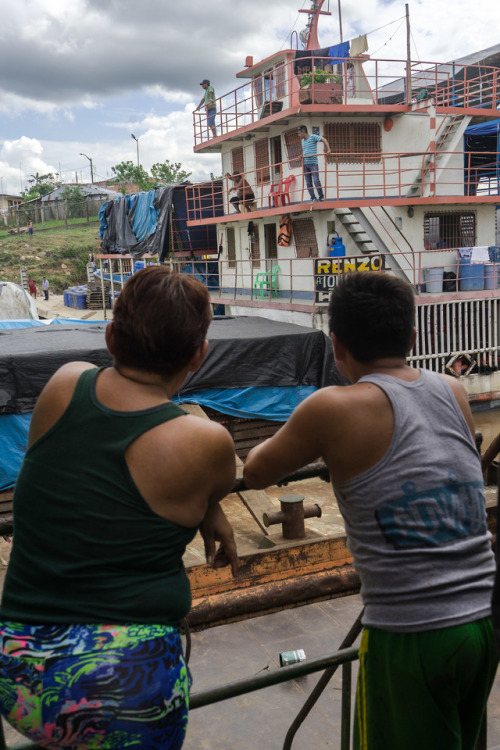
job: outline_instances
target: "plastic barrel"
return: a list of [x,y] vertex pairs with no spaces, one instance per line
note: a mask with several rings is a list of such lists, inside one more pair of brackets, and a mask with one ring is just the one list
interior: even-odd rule
[[144,268],[145,266],[145,261],[135,261],[134,264],[134,272],[136,272]]
[[484,290],[484,286],[485,280],[484,275],[485,273],[484,264],[470,264],[470,258],[460,258],[459,263],[459,271],[458,275],[459,279],[459,291],[477,291]]
[[484,288],[487,290],[492,290],[497,288],[498,282],[498,274],[499,266],[492,263],[484,264],[484,279],[485,283]]
[[442,267],[424,268],[424,276],[426,287],[426,293],[439,293],[443,292],[443,280],[444,268]]

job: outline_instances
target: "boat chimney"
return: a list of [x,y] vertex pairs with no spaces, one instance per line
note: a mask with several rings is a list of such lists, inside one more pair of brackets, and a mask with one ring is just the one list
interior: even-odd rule
[[245,60],[245,67],[252,67],[253,65],[253,56],[247,56]]

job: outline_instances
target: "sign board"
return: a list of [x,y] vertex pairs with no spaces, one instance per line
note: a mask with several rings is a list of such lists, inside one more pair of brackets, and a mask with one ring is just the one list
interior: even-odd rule
[[385,268],[385,255],[377,255],[366,256],[319,258],[315,259],[315,301],[318,303],[328,303],[331,291],[336,285],[339,279],[346,273],[358,271],[383,271]]

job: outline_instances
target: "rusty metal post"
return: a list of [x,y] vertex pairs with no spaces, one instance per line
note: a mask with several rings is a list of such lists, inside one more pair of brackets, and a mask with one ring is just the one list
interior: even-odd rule
[[285,539],[300,539],[305,537],[305,528],[304,519],[312,517],[321,517],[322,513],[320,506],[316,504],[304,507],[303,502],[305,497],[301,495],[285,495],[280,498],[281,511],[263,514],[264,525],[267,527],[276,524],[282,523],[282,534]]

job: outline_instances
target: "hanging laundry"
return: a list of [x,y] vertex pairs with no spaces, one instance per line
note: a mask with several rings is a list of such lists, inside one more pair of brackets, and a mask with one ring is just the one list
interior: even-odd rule
[[350,57],[357,57],[361,55],[368,50],[367,35],[363,34],[351,40],[350,45]]

